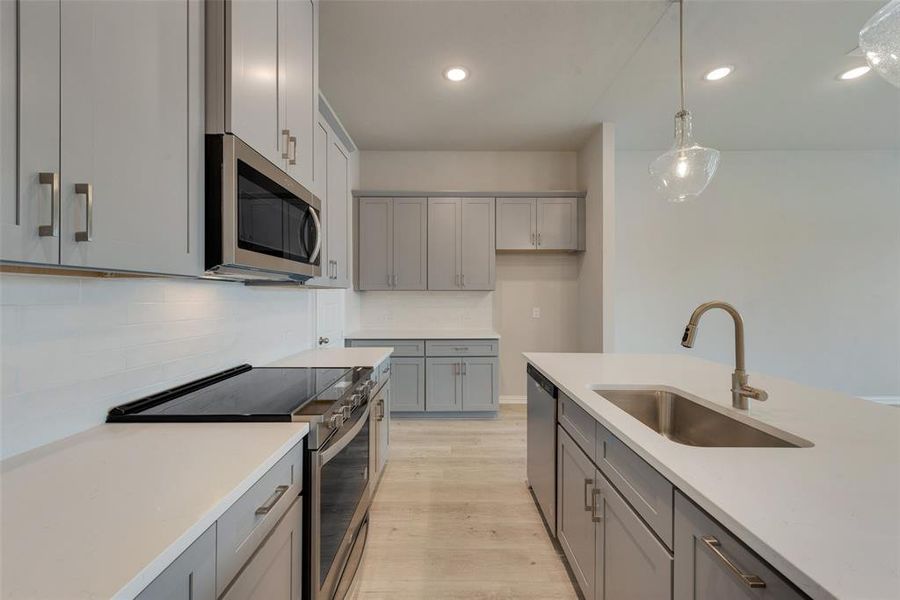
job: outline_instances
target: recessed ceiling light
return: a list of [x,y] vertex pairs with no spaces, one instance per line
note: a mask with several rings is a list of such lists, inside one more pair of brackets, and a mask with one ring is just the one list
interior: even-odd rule
[[726,77],[731,74],[734,70],[734,66],[722,66],[714,69],[705,74],[703,78],[707,81],[717,81],[722,79]]
[[838,79],[843,80],[851,80],[856,79],[868,73],[872,69],[867,65],[862,66],[850,69],[844,72],[838,76]]
[[453,82],[460,82],[468,77],[468,72],[466,68],[459,66],[455,66],[457,67],[452,67],[445,70],[444,73],[445,78]]

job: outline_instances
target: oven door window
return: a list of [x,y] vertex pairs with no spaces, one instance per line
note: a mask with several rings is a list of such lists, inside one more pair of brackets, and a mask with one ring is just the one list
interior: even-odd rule
[[238,161],[237,189],[238,197],[238,246],[243,249],[304,263],[310,263],[310,257],[314,250],[318,234],[312,213],[315,209],[242,161]]
[[369,423],[367,418],[365,423],[352,441],[340,452],[321,468],[320,515],[320,561],[319,586],[323,585],[334,561],[341,542],[350,529],[352,518],[368,484],[369,440]]

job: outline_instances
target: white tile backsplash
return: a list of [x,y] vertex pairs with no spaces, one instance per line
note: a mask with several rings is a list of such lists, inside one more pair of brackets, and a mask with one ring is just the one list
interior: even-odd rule
[[418,328],[439,329],[465,328],[470,329],[491,329],[493,325],[493,293],[468,291],[462,292],[437,292],[433,291],[411,292],[378,292],[369,291],[358,293],[359,329],[414,329]]
[[261,364],[313,346],[315,323],[315,291],[286,288],[252,288],[233,283],[172,279],[109,279],[10,274],[0,274],[0,391],[0,453],[4,458],[102,423],[110,407],[240,363]]

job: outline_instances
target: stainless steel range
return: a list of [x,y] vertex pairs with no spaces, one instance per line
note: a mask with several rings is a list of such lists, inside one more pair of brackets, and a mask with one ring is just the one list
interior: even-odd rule
[[370,493],[369,462],[369,396],[376,383],[371,368],[252,368],[248,365],[241,366],[111,409],[106,420],[110,422],[260,421],[301,421],[310,423],[310,432],[306,439],[304,486],[307,496],[304,515],[304,597],[310,600],[331,600],[342,597],[359,564],[366,539]]

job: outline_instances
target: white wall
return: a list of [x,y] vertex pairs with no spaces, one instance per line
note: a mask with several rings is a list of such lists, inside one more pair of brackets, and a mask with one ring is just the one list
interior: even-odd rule
[[242,363],[258,365],[312,346],[314,331],[314,291],[285,288],[253,288],[234,283],[172,279],[116,279],[4,274],[0,275],[0,358],[2,365],[0,420],[2,455],[6,457],[102,423],[109,407]]
[[733,328],[726,315],[709,313],[702,322],[694,351],[679,348],[682,329],[693,308],[705,300],[720,299],[734,303],[746,318],[748,369],[784,376],[801,382],[864,396],[900,396],[900,152],[789,151],[724,152],[719,171],[707,190],[698,200],[680,205],[668,204],[655,194],[646,169],[656,152],[616,152],[616,212],[615,347],[618,352],[687,352],[725,363],[733,363]]
[[[572,316],[575,311],[578,259],[574,254],[544,255],[502,255],[497,255],[496,292],[365,292],[353,294],[353,308],[348,310],[348,329],[427,326],[431,328],[492,327],[501,334],[501,396],[525,396],[525,365],[520,353],[527,351],[576,351],[578,330]],[[576,189],[577,154],[572,152],[400,151],[362,151],[360,155],[360,180],[358,189],[381,190],[535,191]],[[531,319],[533,307],[541,308],[541,319]]]

